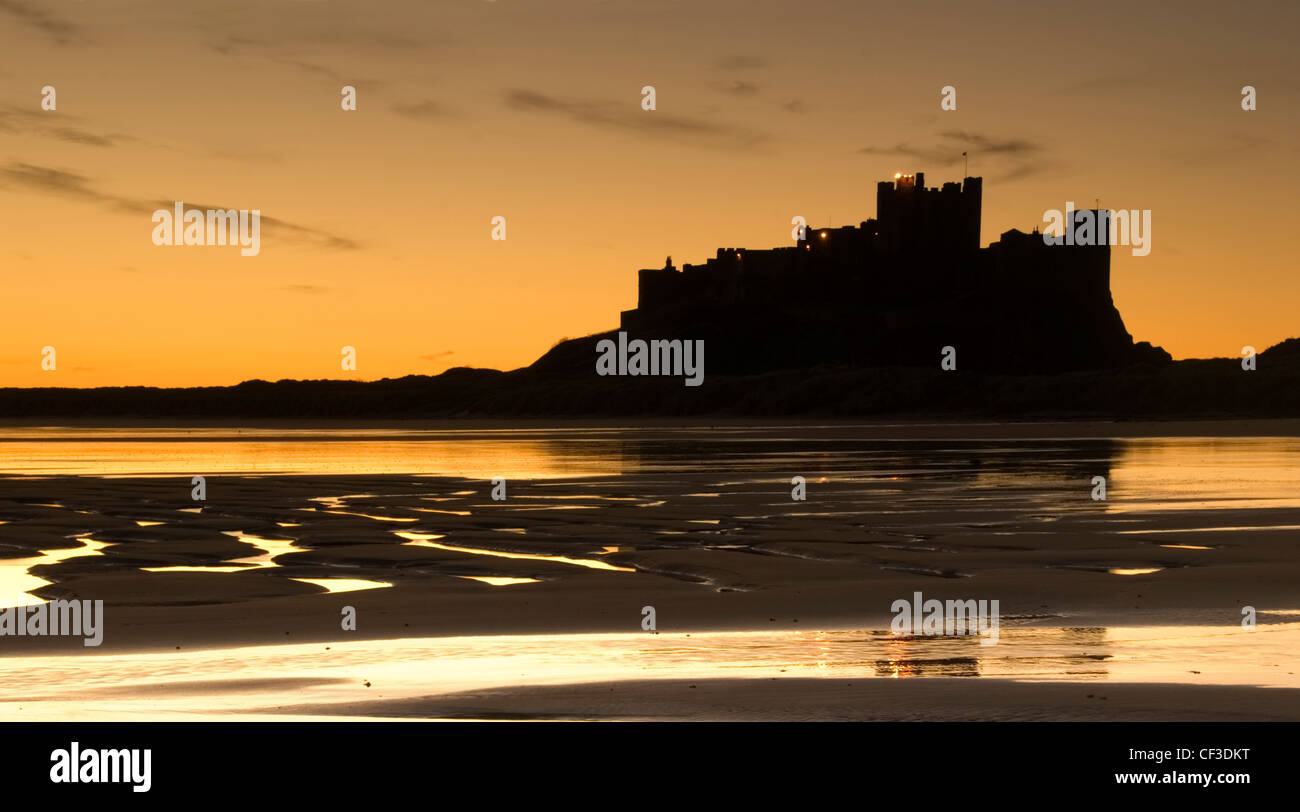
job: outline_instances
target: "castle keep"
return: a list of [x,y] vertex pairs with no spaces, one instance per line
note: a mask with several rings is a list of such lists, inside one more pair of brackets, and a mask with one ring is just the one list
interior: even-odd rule
[[[1145,344],[1135,346],[1112,302],[1109,285],[1110,246],[1046,245],[1037,230],[1029,234],[1011,229],[988,247],[980,247],[982,178],[972,177],[926,189],[924,173],[896,176],[877,185],[876,216],[853,227],[807,228],[794,245],[768,249],[722,248],[704,263],[639,271],[638,308],[621,313],[621,329],[644,337],[705,339],[709,343],[710,371],[741,372],[832,364],[937,366],[942,346],[957,348],[958,368],[1011,372],[1036,372],[1115,367],[1164,353]],[[1106,211],[1096,211],[1097,223],[1106,223]]]

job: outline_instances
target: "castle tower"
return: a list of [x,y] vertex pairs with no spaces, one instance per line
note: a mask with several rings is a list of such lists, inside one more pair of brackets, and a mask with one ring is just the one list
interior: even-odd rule
[[961,197],[961,241],[962,249],[968,251],[977,251],[981,246],[982,181],[982,177],[966,177],[963,182]]
[[892,255],[911,253],[968,253],[979,250],[982,185],[982,178],[966,178],[963,184],[951,182],[938,189],[927,189],[924,185],[924,173],[896,174],[893,182],[885,181],[877,184],[877,216],[881,247],[884,253]]

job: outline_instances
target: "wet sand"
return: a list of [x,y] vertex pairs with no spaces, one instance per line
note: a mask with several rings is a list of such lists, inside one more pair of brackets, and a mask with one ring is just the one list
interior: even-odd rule
[[1162,722],[1300,722],[1300,690],[1230,686],[1104,683],[1038,683],[990,679],[838,680],[837,679],[770,679],[652,680],[493,689],[406,700],[359,702],[349,707],[292,705],[270,711],[289,715],[348,714],[373,718],[504,719],[642,721],[781,721],[902,722],[915,721],[986,722],[997,721]]
[[[682,438],[665,427],[621,448],[620,475],[510,478],[505,501],[492,501],[490,481],[453,476],[339,475],[208,476],[206,502],[192,501],[190,477],[9,477],[0,486],[0,556],[16,561],[54,553],[59,560],[29,568],[47,583],[33,591],[40,598],[104,600],[107,624],[102,648],[86,649],[79,638],[5,637],[0,656],[160,651],[275,644],[466,635],[638,632],[644,606],[655,606],[658,629],[672,632],[829,628],[889,628],[892,602],[921,590],[927,599],[997,599],[1005,623],[1068,627],[1206,624],[1238,629],[1243,605],[1266,613],[1300,608],[1300,557],[1294,553],[1300,506],[1293,500],[1234,495],[1215,501],[1213,482],[1182,504],[1167,498],[1133,498],[1142,483],[1122,481],[1122,452],[1105,438],[1062,453],[1053,446],[932,450],[904,445],[886,461],[841,463],[831,446],[784,442],[780,451],[747,451],[731,461],[710,429],[707,449],[657,445]],[[1064,686],[1001,687],[982,677],[949,698],[938,686],[895,690],[863,681],[842,698],[828,692],[798,704],[763,693],[788,689],[766,681],[744,681],[746,704],[709,716],[710,699],[687,705],[667,683],[625,686],[626,705],[617,713],[601,703],[610,686],[588,685],[590,702],[575,701],[576,688],[534,687],[491,693],[485,712],[664,718],[747,718],[769,701],[767,719],[786,713],[838,719],[841,700],[869,719],[873,702],[889,700],[891,718],[947,718],[950,712],[1000,718],[1094,718],[1088,714],[1177,714],[1180,698],[1134,687],[1133,705],[1067,701]],[[808,438],[900,439],[915,435],[999,438],[1111,437],[1117,424],[1002,424],[977,427],[827,427],[804,430]],[[1279,691],[1236,687],[1196,706],[1209,718],[1265,718]],[[1216,426],[1204,424],[1130,425],[1128,429],[1203,438]],[[1300,423],[1282,421],[1251,426],[1261,436],[1293,437]],[[1091,474],[1111,475],[1115,471],[1108,502],[1089,498]],[[738,685],[708,680],[690,696],[736,696]],[[790,475],[807,476],[807,501],[792,501]],[[352,579],[392,586],[333,593]],[[357,629],[341,631],[341,610],[356,608]],[[400,716],[426,706],[404,698]],[[734,426],[740,440],[763,430]],[[390,714],[359,704],[355,712]],[[479,579],[513,579],[501,587]]]
[[[757,629],[796,625],[887,627],[896,598],[998,599],[1003,615],[1076,625],[1201,622],[1235,624],[1245,604],[1265,609],[1295,609],[1300,572],[1294,538],[1300,508],[1186,510],[1152,515],[1108,512],[1089,501],[1082,485],[1077,506],[1036,511],[1036,491],[1003,484],[976,499],[970,489],[931,499],[932,485],[888,482],[812,483],[808,501],[792,502],[786,483],[744,482],[719,490],[716,475],[679,475],[665,483],[651,474],[608,481],[511,482],[507,501],[492,502],[485,482],[389,477],[212,477],[203,513],[185,513],[190,481],[166,478],[9,480],[0,507],[0,550],[10,558],[28,558],[45,549],[75,552],[88,538],[107,546],[30,569],[51,583],[33,592],[44,599],[104,600],[108,608],[103,651],[338,639],[341,607],[356,606],[359,622],[351,637],[634,631],[640,627],[642,606],[655,606],[661,630]],[[80,647],[77,639],[15,637],[4,640],[5,653]],[[300,579],[381,580],[392,587],[336,593]],[[267,566],[246,565],[239,571],[193,571],[257,559],[263,538],[285,550]],[[485,576],[535,580],[503,587],[471,579]],[[312,499],[351,496],[332,507]]]

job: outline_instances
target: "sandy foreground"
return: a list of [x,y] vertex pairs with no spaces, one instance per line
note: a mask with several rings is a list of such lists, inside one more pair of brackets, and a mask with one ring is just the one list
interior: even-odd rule
[[[922,591],[927,599],[998,599],[1004,625],[1067,629],[1195,624],[1237,629],[1243,605],[1261,609],[1260,623],[1291,621],[1300,603],[1300,557],[1294,552],[1300,507],[1191,503],[1179,509],[1123,509],[1088,499],[1088,477],[1114,463],[1104,443],[1078,462],[1044,462],[1041,453],[978,454],[937,464],[923,450],[899,453],[896,475],[839,469],[833,460],[809,459],[807,501],[790,499],[789,465],[751,461],[737,468],[685,454],[668,467],[638,457],[623,476],[511,480],[506,501],[492,501],[489,481],[442,476],[298,475],[207,477],[208,498],[196,512],[189,476],[5,478],[0,489],[0,554],[48,583],[29,584],[40,597],[105,601],[104,645],[94,650],[69,637],[4,637],[0,657],[67,655],[83,660],[111,654],[441,636],[641,632],[644,606],[654,606],[661,632],[840,628],[889,629],[892,601]],[[1299,719],[1300,693],[1284,687],[1071,683],[930,677],[923,679],[675,679],[490,688],[388,699],[247,708],[281,714],[477,718],[819,719]],[[1105,438],[1105,424],[1025,425],[1015,436]],[[1258,436],[1296,437],[1300,422],[1253,425]],[[1165,434],[1205,437],[1214,426],[1183,424]],[[356,609],[356,630],[341,630],[343,607]],[[934,430],[872,428],[870,436]],[[1002,438],[1007,426],[977,430]],[[1293,673],[1290,660],[1272,666]]]
[[[6,481],[0,535],[8,556],[26,560],[42,549],[74,553],[31,572],[52,583],[34,590],[40,597],[106,601],[105,651],[338,640],[342,606],[356,607],[359,621],[352,637],[636,631],[643,606],[654,606],[661,630],[766,629],[801,625],[888,627],[892,601],[920,592],[937,599],[998,599],[1002,616],[1084,625],[1239,621],[1242,605],[1294,610],[1300,573],[1292,526],[1300,526],[1300,508],[1215,510],[1212,523],[1194,511],[1149,519],[1105,512],[1082,499],[1072,510],[1027,515],[1023,506],[952,503],[960,498],[907,501],[906,487],[881,482],[869,516],[835,510],[863,496],[857,485],[842,499],[827,495],[791,504],[785,485],[752,482],[715,496],[641,497],[632,481],[517,483],[505,504],[485,500],[483,483],[358,477],[210,478],[208,488],[224,495],[197,514],[179,512],[188,479]],[[79,649],[80,639],[8,636],[5,653]],[[306,579],[376,580],[392,587],[332,594]],[[696,475],[670,483],[673,489],[703,494],[718,478]],[[271,565],[230,564],[256,559],[268,540],[283,546]],[[95,554],[77,554],[82,533],[105,546]],[[312,498],[366,493],[329,508]],[[499,587],[474,578],[534,579]],[[236,565],[239,572],[201,570]],[[1261,529],[1199,530],[1205,526]]]
[[358,702],[349,706],[291,705],[268,711],[296,715],[352,715],[379,718],[695,721],[816,721],[883,722],[932,721],[965,722],[995,721],[1166,722],[1300,721],[1300,690],[1250,687],[1115,683],[1096,684],[1023,682],[993,679],[836,680],[838,679],[741,679],[629,681],[495,689],[403,700]]

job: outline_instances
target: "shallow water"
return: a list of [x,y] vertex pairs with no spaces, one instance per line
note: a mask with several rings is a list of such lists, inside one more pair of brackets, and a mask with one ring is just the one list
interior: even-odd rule
[[1300,438],[1272,437],[1009,440],[867,440],[801,436],[801,428],[652,428],[448,430],[372,429],[92,429],[48,427],[0,428],[0,475],[162,476],[166,475],[395,474],[524,479],[614,476],[632,473],[718,471],[720,486],[754,481],[773,471],[791,471],[807,477],[872,477],[931,482],[940,493],[945,485],[987,490],[994,501],[1000,486],[1059,488],[1077,496],[1078,477],[1107,476],[1107,511],[1185,508],[1288,507],[1300,506]]
[[0,560],[0,607],[28,606],[43,602],[41,598],[29,594],[31,590],[35,590],[52,583],[47,579],[29,573],[31,568],[42,565],[52,564],[71,557],[100,553],[106,545],[87,537],[81,537],[82,547],[45,551],[35,556],[13,559]]
[[[1111,515],[1115,533],[1151,538],[1152,547],[1187,550],[1213,549],[1163,533],[1294,530],[1297,525],[1206,520],[1184,528],[1152,518],[1191,510],[1206,518],[1228,510],[1300,507],[1300,439],[1283,437],[1043,440],[905,440],[804,438],[798,429],[755,428],[442,430],[378,429],[79,429],[0,427],[0,476],[149,476],[309,474],[313,475],[394,474],[557,481],[556,493],[531,493],[526,503],[495,508],[524,512],[588,509],[593,503],[655,509],[674,496],[698,501],[700,516],[684,523],[707,529],[720,523],[707,515],[735,488],[758,484],[786,489],[790,472],[798,472],[811,483],[860,483],[866,489],[837,494],[834,510],[800,510],[784,503],[779,514],[734,516],[739,522],[792,517],[883,518],[897,527],[939,505],[957,512],[997,511],[1043,521],[1042,531],[988,525],[989,533],[1021,537],[1052,531],[1052,522],[1068,513]],[[633,572],[596,558],[486,549],[429,533],[398,530],[424,520],[366,509],[372,493],[315,496],[316,511],[388,524],[409,544],[491,557],[554,561],[612,571]],[[0,606],[36,602],[27,592],[50,582],[29,574],[30,567],[102,552],[105,546],[87,535],[81,550],[52,550],[24,558],[0,559]],[[235,572],[252,566],[275,567],[277,557],[301,550],[290,540],[263,539],[241,535],[259,555],[211,564],[149,567],[149,572]],[[568,492],[563,480],[611,480],[636,474],[645,492],[637,497]],[[673,476],[697,475],[717,471],[716,490],[681,492]],[[474,510],[403,506],[434,521],[438,515],[470,516]],[[1118,577],[1159,572],[1160,565],[1100,567]],[[332,589],[366,588],[364,580],[342,579],[331,587],[323,576],[309,580]],[[1092,476],[1106,476],[1107,500],[1091,501]],[[529,583],[501,573],[480,580],[503,585]],[[458,491],[424,500],[434,505],[476,492]],[[138,527],[160,526],[154,513],[134,519]],[[689,530],[670,528],[651,531],[657,536],[685,536]],[[527,536],[527,528],[497,528],[495,532]],[[701,546],[731,549],[722,537]],[[917,549],[917,539],[905,539],[899,548]]]
[[847,629],[769,632],[513,635],[342,642],[124,655],[0,658],[0,680],[13,687],[0,704],[0,719],[71,718],[137,719],[216,717],[284,706],[401,699],[500,686],[547,685],[611,680],[822,677],[835,679],[977,677],[1038,681],[1171,683],[1300,687],[1292,654],[1300,645],[1300,623],[1290,616],[1262,614],[1256,631],[1227,626],[1042,628],[1002,626],[998,645],[982,646],[976,637],[908,637],[877,630]]
[[[1243,521],[1241,509],[1300,507],[1300,440],[1289,438],[1222,438],[891,441],[800,437],[798,429],[657,429],[447,431],[120,430],[0,429],[0,489],[4,477],[391,474],[538,481],[527,499],[494,508],[514,516],[565,516],[569,510],[644,512],[643,536],[732,551],[736,526],[796,516],[819,517],[900,536],[899,543],[873,542],[881,549],[944,550],[942,543],[905,535],[923,517],[1029,545],[1067,516],[1104,518],[1107,531],[1150,549],[1206,551],[1216,548],[1194,533],[1295,532],[1296,524],[1261,513]],[[906,638],[870,630],[698,634],[548,635],[369,641],[155,654],[0,657],[0,675],[23,687],[21,696],[0,703],[4,718],[152,718],[178,714],[236,713],[273,705],[405,697],[499,685],[545,684],[613,679],[743,676],[924,677],[1002,677],[1026,680],[1111,680],[1299,687],[1300,629],[1288,606],[1262,610],[1258,631],[1192,622],[1178,625],[1081,628],[1003,625],[1000,645],[982,648],[974,638]],[[548,562],[619,578],[658,577],[600,559],[636,548],[610,546],[588,553],[519,552],[430,530],[444,517],[477,517],[487,491],[480,488],[391,504],[371,493],[312,496],[302,515],[364,520],[397,543],[462,553],[479,560]],[[81,547],[0,561],[0,607],[38,601],[27,592],[50,582],[28,572],[34,566],[103,553],[105,543],[82,533]],[[250,545],[250,553],[216,563],[147,567],[150,572],[188,571],[224,572],[282,566],[280,558],[303,550],[292,541],[242,533],[233,522],[227,533]],[[843,485],[833,504],[790,510],[790,475]],[[736,489],[757,486],[774,494],[760,515],[721,516]],[[351,571],[334,578],[293,576],[333,591],[384,588],[388,583]],[[538,579],[504,572],[450,575],[512,590],[528,589]],[[647,529],[666,503],[698,505],[698,514],[671,526]],[[1066,565],[1119,576],[1161,577],[1159,566]],[[579,489],[578,482],[616,482],[636,476],[635,496]],[[145,529],[169,525],[152,510],[122,519]],[[504,538],[531,541],[529,527],[493,527]],[[1092,476],[1106,476],[1107,500],[1090,500]],[[274,522],[292,537],[297,520]],[[176,508],[184,518],[203,514],[198,508]],[[952,577],[963,573],[935,570],[922,573]]]

